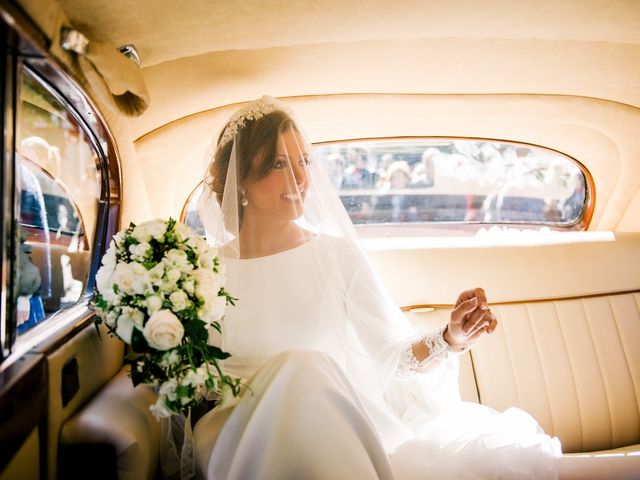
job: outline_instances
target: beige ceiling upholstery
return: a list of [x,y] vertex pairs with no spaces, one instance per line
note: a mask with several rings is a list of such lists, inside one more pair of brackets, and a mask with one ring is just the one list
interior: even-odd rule
[[[640,230],[640,147],[636,139],[640,126],[640,1],[579,0],[514,2],[509,0],[413,0],[381,1],[185,0],[102,1],[58,0],[72,24],[92,38],[116,45],[134,43],[142,56],[142,71],[151,96],[150,108],[139,118],[119,122],[135,146],[136,155],[123,155],[124,167],[141,175],[125,179],[129,192],[146,190],[153,215],[175,214],[200,177],[203,166],[202,152],[233,107],[266,93],[287,99],[293,104],[313,141],[400,135],[486,137],[533,143],[557,149],[583,162],[596,181],[597,203],[591,229]],[[177,164],[181,165],[180,175],[163,175]]]
[[79,26],[85,26],[92,37],[108,39],[117,45],[134,43],[139,47],[145,67],[172,60],[216,51],[252,50],[281,46],[357,42],[362,40],[428,38],[466,38],[547,39],[638,44],[640,40],[637,3],[632,1],[586,0],[540,1],[478,0],[300,0],[296,1],[264,0],[189,0],[177,2],[169,0],[149,0],[132,2],[128,0],[111,0],[107,2],[80,0],[59,0],[69,18]]

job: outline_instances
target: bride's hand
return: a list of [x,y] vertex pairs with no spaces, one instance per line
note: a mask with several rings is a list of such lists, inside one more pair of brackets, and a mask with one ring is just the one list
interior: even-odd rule
[[457,300],[447,328],[444,333],[444,339],[454,349],[461,349],[470,346],[478,340],[483,335],[492,333],[497,326],[497,320],[489,308],[484,290],[481,287],[461,292]]

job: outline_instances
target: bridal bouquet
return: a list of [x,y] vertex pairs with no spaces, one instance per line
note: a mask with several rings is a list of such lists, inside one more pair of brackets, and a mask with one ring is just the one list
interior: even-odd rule
[[105,323],[110,332],[132,347],[125,362],[131,365],[131,376],[134,386],[141,383],[153,385],[159,394],[156,404],[149,407],[157,419],[176,413],[188,413],[189,409],[205,400],[209,400],[228,392],[237,395],[239,390],[239,379],[225,375],[218,362],[230,355],[209,343],[209,329],[221,330],[219,322],[228,303],[232,305],[235,299],[224,289],[225,276],[216,251],[184,224],[171,220],[154,220],[136,225],[132,224],[115,235],[96,275],[97,291],[93,303],[97,316],[96,323]]

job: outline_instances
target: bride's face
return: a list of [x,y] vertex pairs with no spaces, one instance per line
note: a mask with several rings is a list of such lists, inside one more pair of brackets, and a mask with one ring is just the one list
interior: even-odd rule
[[275,157],[270,173],[256,181],[249,183],[246,187],[246,197],[249,203],[245,208],[245,219],[253,215],[268,216],[280,220],[293,220],[300,217],[308,185],[308,172],[309,156],[299,135],[292,128],[279,135]]

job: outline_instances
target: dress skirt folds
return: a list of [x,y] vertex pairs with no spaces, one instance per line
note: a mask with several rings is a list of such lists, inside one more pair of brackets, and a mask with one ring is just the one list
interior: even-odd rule
[[515,408],[501,414],[485,406],[460,401],[458,387],[458,358],[450,358],[425,373],[403,374],[403,354],[410,348],[416,334],[396,306],[387,297],[363,255],[344,239],[319,235],[299,247],[267,257],[226,261],[228,291],[239,299],[236,305],[228,306],[222,326],[222,334],[210,340],[232,355],[223,362],[226,371],[243,379],[246,387],[240,397],[224,402],[199,420],[194,429],[195,468],[201,478],[226,480],[269,479],[526,479],[557,479],[555,456],[560,455],[559,442],[545,434],[531,416]]
[[290,351],[278,355],[268,362],[250,381],[238,404],[211,411],[197,423],[194,433],[196,468],[201,478],[234,480],[247,479],[393,479],[387,454],[356,393],[335,363],[324,353],[308,351]]
[[[527,447],[513,444],[514,438],[504,433],[520,431],[520,437],[542,435],[535,421],[519,410],[499,414],[485,407],[462,403],[430,425],[434,435],[433,439],[412,440],[402,443],[395,452],[389,454],[359,394],[350,384],[337,364],[326,354],[313,351],[292,350],[277,355],[264,365],[250,380],[242,396],[209,412],[196,425],[194,433],[197,478],[237,480],[246,479],[478,479],[556,478],[552,455],[539,445]],[[486,435],[464,434],[455,428],[463,420],[472,422],[476,431],[484,428]]]

